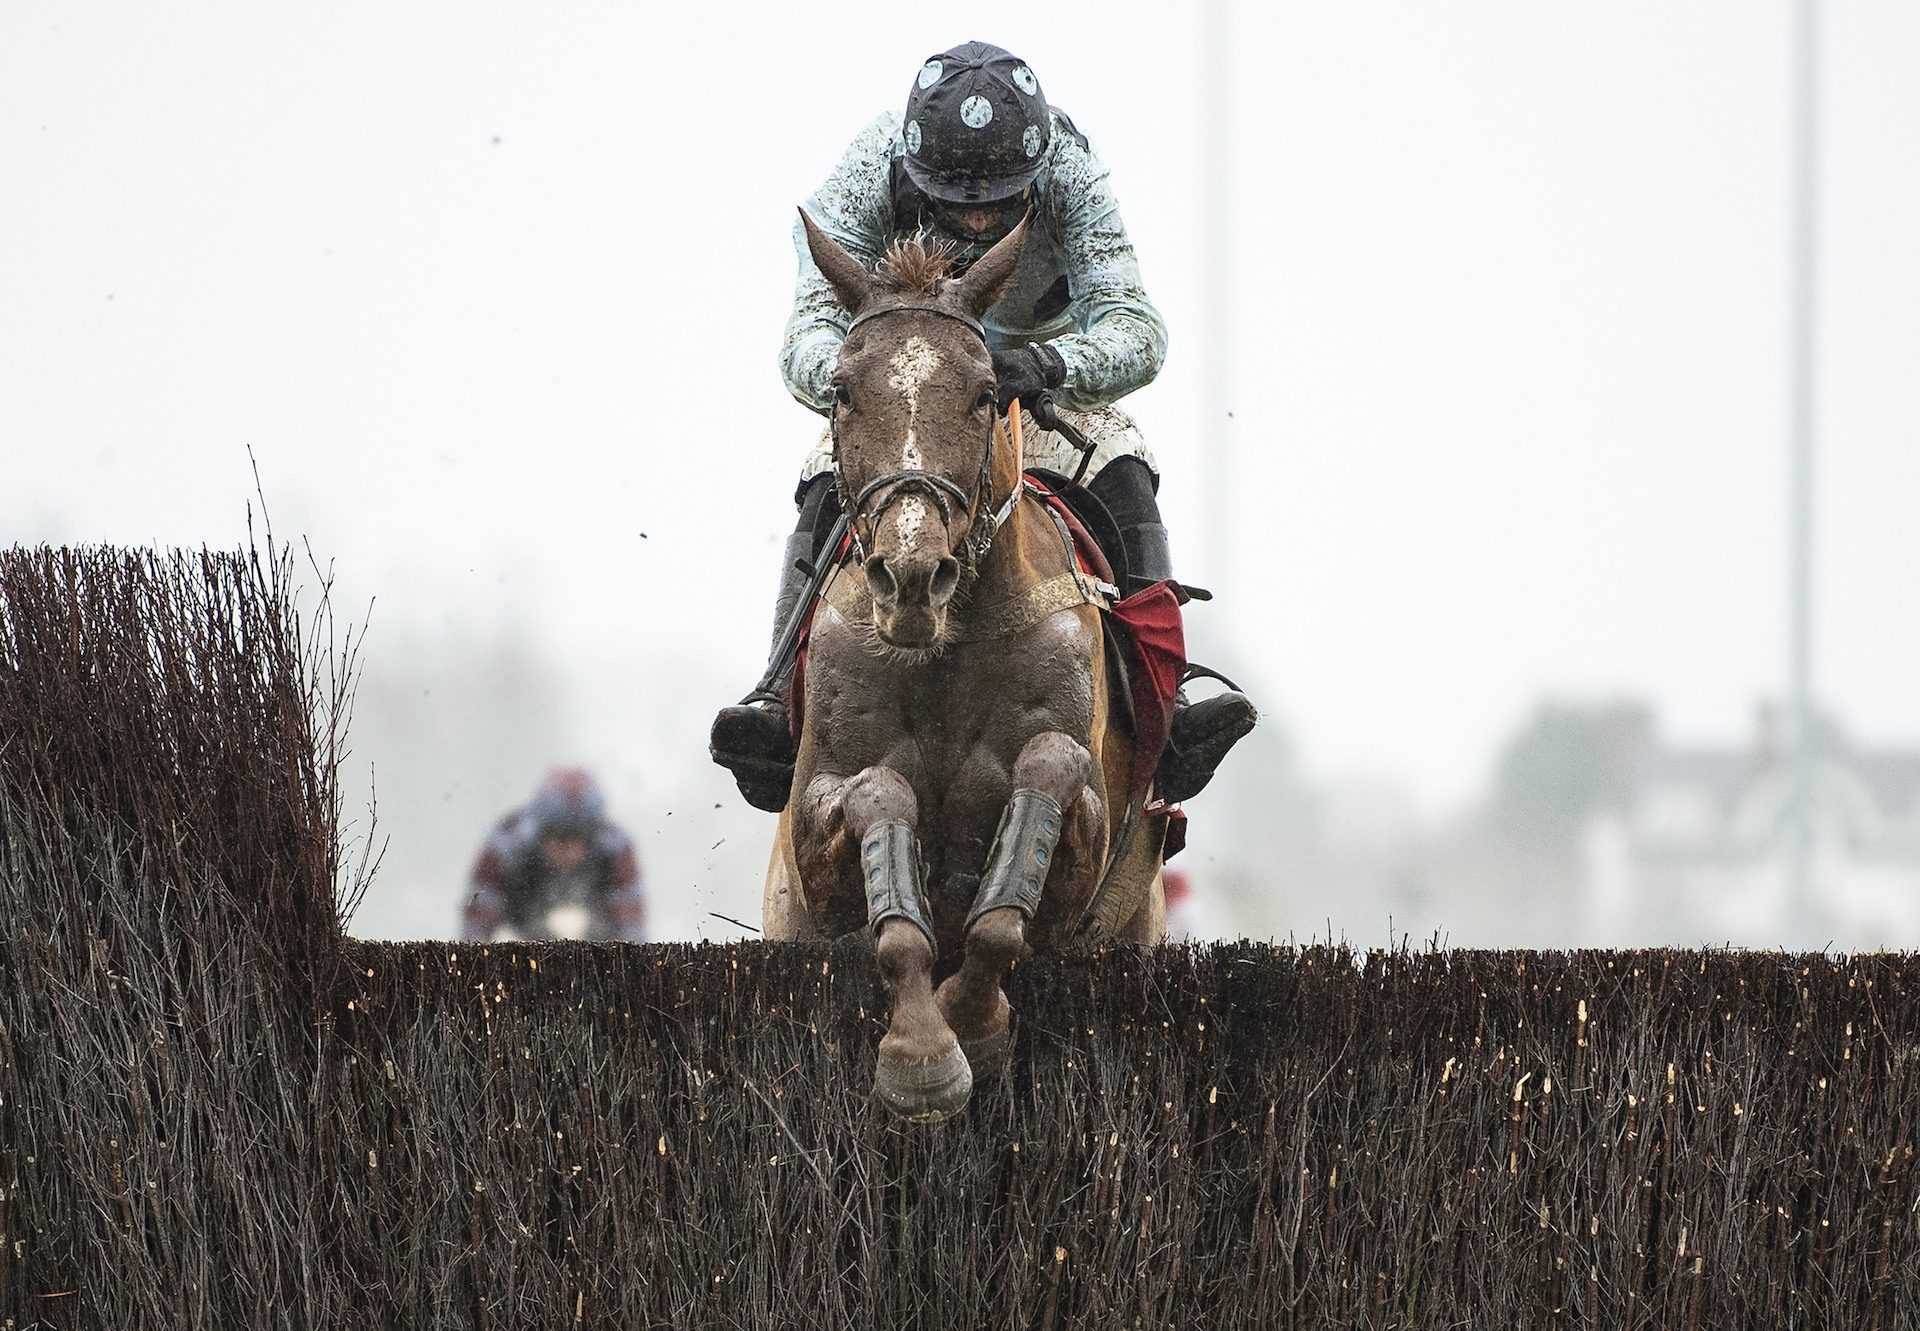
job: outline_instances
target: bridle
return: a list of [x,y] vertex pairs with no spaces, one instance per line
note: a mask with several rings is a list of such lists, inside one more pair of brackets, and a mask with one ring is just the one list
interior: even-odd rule
[[[857,559],[866,559],[860,530],[863,522],[875,523],[895,499],[915,490],[925,493],[939,510],[944,527],[951,532],[957,512],[948,502],[958,505],[958,513],[973,513],[972,526],[957,552],[968,569],[974,568],[986,557],[998,528],[1010,518],[1024,488],[1017,480],[1004,504],[995,512],[984,511],[990,495],[994,440],[999,418],[991,420],[972,494],[949,478],[921,468],[901,468],[879,475],[849,498],[840,469],[838,404],[831,419],[835,485],[848,520]],[[985,330],[977,319],[930,302],[902,302],[863,312],[850,323],[848,333],[875,318],[902,312],[929,313],[963,324],[985,345]],[[870,515],[866,509],[877,494],[881,501]]]

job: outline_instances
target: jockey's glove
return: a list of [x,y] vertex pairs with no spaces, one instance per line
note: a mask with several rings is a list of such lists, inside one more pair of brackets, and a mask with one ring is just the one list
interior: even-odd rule
[[1066,365],[1060,354],[1047,343],[1033,343],[1021,347],[992,352],[992,364],[997,384],[997,399],[1000,410],[1004,412],[1016,397],[1030,403],[1042,392],[1063,386],[1066,376]]

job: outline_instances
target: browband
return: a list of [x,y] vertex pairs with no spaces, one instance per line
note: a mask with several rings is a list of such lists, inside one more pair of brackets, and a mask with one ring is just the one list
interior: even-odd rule
[[972,317],[930,302],[906,302],[887,306],[867,311],[854,318],[848,327],[848,332],[873,319],[889,314],[905,311],[930,313],[962,323],[984,342],[986,338],[984,328],[980,321]]

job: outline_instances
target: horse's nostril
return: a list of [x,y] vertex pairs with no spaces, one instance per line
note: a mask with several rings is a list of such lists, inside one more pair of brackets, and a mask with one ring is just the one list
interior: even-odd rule
[[960,569],[959,561],[951,556],[940,560],[935,569],[931,581],[932,602],[936,605],[943,605],[951,598],[958,584]]
[[890,602],[896,598],[897,590],[894,578],[887,568],[884,556],[876,555],[866,561],[864,568],[870,594],[874,599],[883,603]]

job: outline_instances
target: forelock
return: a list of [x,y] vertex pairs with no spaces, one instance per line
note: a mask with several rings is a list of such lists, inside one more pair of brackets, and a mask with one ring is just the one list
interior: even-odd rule
[[891,293],[901,295],[938,296],[944,282],[954,276],[959,255],[959,248],[943,238],[928,239],[924,232],[895,240],[884,257],[878,277],[882,285]]

